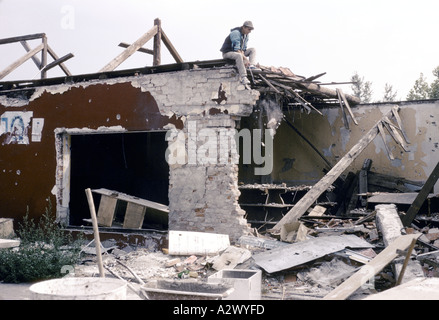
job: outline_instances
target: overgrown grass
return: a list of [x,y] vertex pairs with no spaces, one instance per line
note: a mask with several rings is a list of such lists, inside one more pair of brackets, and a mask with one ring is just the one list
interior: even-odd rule
[[20,223],[16,232],[21,241],[20,247],[11,249],[0,249],[0,281],[11,283],[32,282],[54,278],[58,278],[64,275],[61,272],[63,266],[72,266],[78,261],[81,248],[79,241],[75,241],[70,233],[66,233],[59,225],[51,215],[51,205],[49,200],[49,206],[38,222],[29,218],[29,211],[28,209],[22,223]]

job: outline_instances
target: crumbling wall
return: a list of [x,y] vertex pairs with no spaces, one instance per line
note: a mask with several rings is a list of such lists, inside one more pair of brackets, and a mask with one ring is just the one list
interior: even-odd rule
[[238,187],[238,156],[234,149],[234,137],[235,121],[228,116],[217,116],[213,119],[197,116],[190,116],[187,120],[184,133],[188,138],[187,147],[187,161],[180,163],[170,163],[170,187],[169,192],[170,206],[169,225],[170,229],[180,230],[210,232],[229,234],[232,240],[236,240],[241,236],[247,234],[250,230],[244,217],[245,211],[240,208],[238,201],[240,194]]
[[168,163],[170,167],[169,208],[169,228],[173,230],[196,231],[229,234],[232,240],[236,240],[242,235],[248,233],[250,229],[244,216],[245,212],[240,207],[238,203],[240,192],[238,188],[238,165],[239,157],[236,151],[235,138],[236,122],[243,116],[249,116],[259,96],[259,92],[247,90],[237,81],[234,69],[226,68],[218,70],[191,70],[189,80],[186,74],[180,73],[159,75],[148,79],[140,79],[134,84],[145,90],[150,90],[158,102],[162,115],[175,116],[183,121],[183,129],[168,125]]
[[[403,127],[410,142],[407,152],[398,146],[385,128],[386,141],[395,159],[391,160],[380,134],[374,140],[354,161],[347,171],[358,172],[366,159],[372,159],[371,171],[397,177],[403,177],[410,180],[425,182],[439,160],[439,138],[437,134],[439,115],[439,100],[424,101],[401,102],[393,104],[372,104],[355,106],[352,110],[358,122],[358,127],[348,115],[349,129],[345,126],[340,108],[329,108],[321,110],[324,116],[315,113],[307,114],[297,111],[284,113],[287,118],[320,152],[332,165],[336,164],[361,138],[371,128],[396,104],[400,107],[399,114],[401,118]],[[282,182],[311,183],[320,180],[329,169],[322,158],[299,136],[283,121],[277,131],[274,143],[274,167],[272,176],[274,181]],[[287,160],[292,165],[286,166]],[[438,183],[435,190],[439,188]]]
[[[81,81],[38,86],[9,93],[0,93],[0,113],[2,117],[0,136],[2,143],[0,147],[0,212],[3,217],[21,218],[29,207],[30,214],[44,214],[49,197],[54,197],[58,219],[68,223],[69,190],[70,186],[68,136],[72,134],[83,134],[150,131],[169,131],[169,137],[177,131],[186,132],[195,124],[195,149],[221,150],[216,138],[202,140],[202,133],[228,137],[235,131],[235,123],[240,117],[250,115],[259,96],[259,91],[248,90],[239,83],[235,68],[231,67],[217,68],[197,68],[180,71],[146,74]],[[229,234],[233,237],[246,232],[248,228],[237,200],[239,193],[237,186],[237,164],[232,153],[233,147],[229,146],[225,153],[218,153],[217,161],[211,161],[211,155],[196,157],[195,163],[185,162],[170,165],[169,207],[170,211],[170,229],[208,231]],[[183,143],[183,153],[190,155],[190,144]],[[173,141],[168,139],[169,147],[173,148]]]

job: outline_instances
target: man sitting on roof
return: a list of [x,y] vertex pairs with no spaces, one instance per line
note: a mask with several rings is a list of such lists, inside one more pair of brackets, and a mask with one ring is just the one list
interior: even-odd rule
[[234,60],[238,69],[239,74],[241,83],[245,85],[249,84],[250,82],[247,77],[246,66],[250,69],[256,69],[255,65],[256,51],[254,48],[247,48],[248,38],[249,40],[249,35],[254,28],[251,21],[245,21],[243,26],[232,29],[230,35],[226,38],[222,47],[220,50],[223,54],[222,54],[224,59],[229,59]]

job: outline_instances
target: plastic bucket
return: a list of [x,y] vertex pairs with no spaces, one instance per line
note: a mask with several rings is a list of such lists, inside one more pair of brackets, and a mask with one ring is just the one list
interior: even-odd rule
[[71,278],[65,278],[49,280],[37,283],[33,285],[28,289],[31,291],[31,298],[35,300],[126,300],[127,286],[126,282],[124,281],[112,278],[80,277],[73,277]]

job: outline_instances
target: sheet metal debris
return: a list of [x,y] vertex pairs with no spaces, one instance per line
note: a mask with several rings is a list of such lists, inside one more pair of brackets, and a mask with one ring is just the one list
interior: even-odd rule
[[264,269],[266,272],[271,273],[277,272],[295,267],[317,259],[326,255],[340,251],[349,248],[373,248],[374,246],[366,241],[354,235],[342,235],[338,236],[319,237],[296,243],[290,245],[254,255],[253,257],[257,265]]

